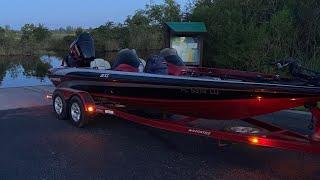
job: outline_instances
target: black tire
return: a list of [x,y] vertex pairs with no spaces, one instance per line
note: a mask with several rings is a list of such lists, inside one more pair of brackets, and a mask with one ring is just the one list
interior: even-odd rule
[[[89,119],[89,116],[86,114],[82,100],[77,96],[75,96],[71,98],[69,105],[69,115],[71,123],[76,127],[80,128],[84,126],[88,123]],[[78,119],[77,116],[77,115],[79,115]],[[78,113],[75,111],[79,111]]]
[[[53,98],[53,102],[52,104],[54,112],[59,120],[64,120],[68,119],[69,115],[68,117],[68,105],[63,96],[59,93],[55,94]],[[61,111],[58,109],[56,105],[57,105],[57,101],[60,101],[61,105]]]

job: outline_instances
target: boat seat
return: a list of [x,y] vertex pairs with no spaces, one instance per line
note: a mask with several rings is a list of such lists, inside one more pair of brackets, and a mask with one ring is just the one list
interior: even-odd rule
[[166,48],[160,51],[160,56],[164,57],[168,65],[168,74],[170,75],[179,76],[184,74],[188,69],[187,67],[181,58],[178,54],[176,49],[172,48]]
[[148,58],[144,71],[144,72],[148,73],[157,74],[168,75],[168,65],[165,59],[161,56],[156,55],[152,55],[152,56]]
[[136,50],[127,49],[123,49],[118,52],[115,62],[113,64],[113,69],[117,71],[134,72],[140,72],[139,67],[142,63],[138,57],[135,51]]
[[90,64],[90,67],[94,69],[111,69],[111,66],[109,62],[103,59],[97,59],[93,60]]

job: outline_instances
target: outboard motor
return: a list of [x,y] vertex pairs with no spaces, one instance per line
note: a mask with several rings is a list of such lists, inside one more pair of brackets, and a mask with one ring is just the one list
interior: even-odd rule
[[168,65],[168,74],[170,75],[174,75],[178,76],[183,74],[183,73],[187,71],[188,68],[185,65],[183,61],[179,56],[176,50],[177,49],[171,48],[166,48],[160,51],[160,56],[162,56],[166,61]]
[[95,58],[95,52],[94,41],[92,37],[89,33],[83,33],[79,35],[79,36],[70,46],[70,52],[64,61],[65,61],[68,67],[90,67],[90,62],[94,60]]

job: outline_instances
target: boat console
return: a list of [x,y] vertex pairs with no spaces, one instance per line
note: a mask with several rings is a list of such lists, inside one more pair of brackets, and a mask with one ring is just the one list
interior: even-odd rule
[[90,62],[90,68],[94,69],[105,70],[111,69],[111,66],[109,62],[103,59],[97,58],[99,59],[94,59],[94,60]]

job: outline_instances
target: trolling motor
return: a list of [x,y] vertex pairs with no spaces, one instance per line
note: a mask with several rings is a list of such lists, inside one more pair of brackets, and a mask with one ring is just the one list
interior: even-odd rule
[[272,65],[276,65],[277,68],[280,69],[288,68],[291,75],[301,81],[306,82],[309,84],[317,86],[320,86],[320,73],[309,69],[302,66],[299,62],[299,61],[293,58],[288,58],[284,59],[270,63]]
[[[278,69],[282,69],[288,67],[289,69],[290,74],[294,77],[309,84],[317,86],[320,86],[320,73],[306,68],[301,65],[298,60],[297,60],[293,58],[289,58],[282,60],[271,63],[272,65],[276,65]],[[308,109],[310,109],[311,114],[312,112],[312,117],[311,122],[309,126],[310,129],[313,129],[312,139],[315,141],[320,142],[320,111],[316,103],[314,104],[304,106]]]
[[95,58],[95,52],[94,41],[92,37],[89,33],[83,33],[79,35],[79,36],[70,46],[70,51],[66,57],[64,59],[62,65],[65,66],[65,65],[69,67],[90,67],[90,62],[94,60]]

